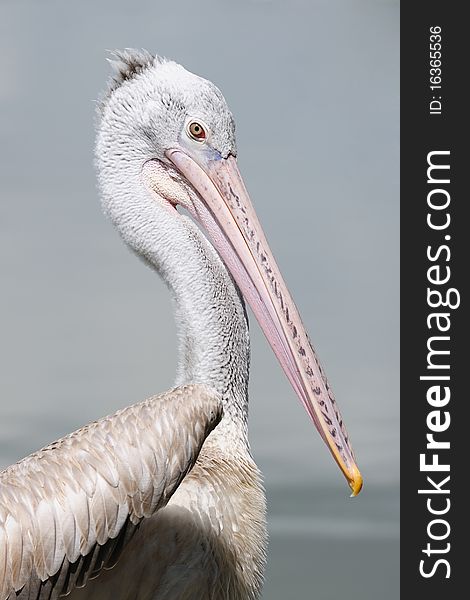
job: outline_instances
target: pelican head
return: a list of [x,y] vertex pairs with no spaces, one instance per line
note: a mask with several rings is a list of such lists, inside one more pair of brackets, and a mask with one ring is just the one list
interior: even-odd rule
[[189,72],[178,64],[151,55],[146,52],[125,51],[118,54],[114,63],[116,75],[102,104],[97,146],[98,170],[104,208],[130,246],[155,263],[152,253],[158,238],[158,228],[176,226],[182,217],[177,210],[178,206],[186,209],[201,228],[221,257],[251,308],[295,391],[348,482],[354,496],[362,488],[362,480],[340,412],[297,310],[270,250],[237,166],[234,120],[223,96],[214,84]]

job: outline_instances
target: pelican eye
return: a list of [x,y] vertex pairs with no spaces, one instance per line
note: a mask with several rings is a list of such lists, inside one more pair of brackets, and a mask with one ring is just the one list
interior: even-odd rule
[[206,139],[206,132],[203,126],[199,122],[193,121],[188,124],[187,130],[190,137],[197,141],[202,141]]

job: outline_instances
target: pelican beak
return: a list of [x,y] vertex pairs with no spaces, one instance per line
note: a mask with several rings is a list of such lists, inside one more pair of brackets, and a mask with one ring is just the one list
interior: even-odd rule
[[235,157],[212,159],[202,162],[194,159],[180,149],[171,149],[166,152],[166,156],[197,193],[197,201],[186,207],[204,229],[225,263],[250,306],[290,382],[347,480],[354,496],[362,489],[362,479],[340,412],[321,366],[303,325],[299,314],[271,252],[238,169]]

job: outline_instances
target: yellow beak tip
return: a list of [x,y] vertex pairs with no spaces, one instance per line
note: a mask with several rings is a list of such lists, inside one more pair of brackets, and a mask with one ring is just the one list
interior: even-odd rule
[[359,494],[362,489],[363,485],[363,479],[361,474],[358,468],[354,465],[349,481],[349,485],[352,491],[351,497],[355,497]]

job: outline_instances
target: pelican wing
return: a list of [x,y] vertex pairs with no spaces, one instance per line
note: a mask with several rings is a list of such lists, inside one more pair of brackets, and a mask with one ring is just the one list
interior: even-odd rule
[[215,391],[203,385],[187,385],[172,390],[94,422],[29,456],[0,473],[0,600],[11,598],[55,598],[85,584],[89,578],[97,576],[102,568],[111,568],[142,519],[149,517],[165,505],[195,462],[205,439],[222,417],[222,405]]

